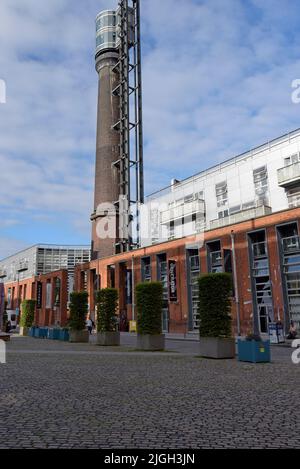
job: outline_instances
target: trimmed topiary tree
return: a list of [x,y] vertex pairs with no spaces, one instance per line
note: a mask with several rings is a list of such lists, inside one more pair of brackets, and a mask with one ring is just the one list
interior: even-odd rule
[[198,308],[200,324],[200,341],[201,355],[214,358],[228,358],[234,356],[234,339],[232,339],[232,332],[231,323],[232,325],[231,311],[232,279],[231,274],[226,273],[204,274],[199,279],[199,308]]
[[32,325],[34,321],[34,317],[35,311],[36,301],[31,299],[32,300],[23,300],[21,304],[21,313],[20,326],[23,327],[30,328]]
[[145,350],[163,350],[165,345],[164,340],[164,336],[162,333],[162,319],[163,297],[163,287],[161,282],[147,282],[136,285],[137,325],[137,348]]
[[232,281],[231,274],[225,273],[206,274],[199,278],[199,305],[200,335],[204,337],[231,337],[231,324],[232,320],[231,315],[231,303]]
[[136,285],[137,325],[137,333],[143,335],[158,335],[162,333],[162,318],[163,296],[163,287],[161,282],[147,282]]
[[84,291],[80,292],[72,292],[70,296],[70,308],[69,306],[70,311],[69,326],[71,330],[76,331],[83,331],[86,327],[86,321],[88,313],[88,293]]
[[97,344],[103,346],[116,346],[120,345],[120,333],[117,329],[117,318],[116,314],[118,305],[118,291],[113,288],[106,288],[101,290],[96,293],[97,317]]
[[72,292],[70,296],[70,315],[69,319],[68,324],[70,328],[70,342],[89,342],[89,334],[86,328],[86,322],[88,314],[88,293],[84,291],[81,292]]
[[118,303],[118,290],[111,288],[107,288],[101,290],[96,293],[97,315],[97,332],[115,332],[117,327],[117,318],[116,314]]

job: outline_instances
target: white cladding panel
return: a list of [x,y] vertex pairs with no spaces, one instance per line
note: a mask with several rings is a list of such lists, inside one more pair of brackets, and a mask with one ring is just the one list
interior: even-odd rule
[[[167,188],[149,197],[144,205],[151,211],[154,206],[158,214],[157,219],[160,226],[163,219],[164,226],[155,227],[161,235],[163,231],[165,236],[160,236],[156,239],[151,239],[151,235],[141,240],[144,246],[153,243],[177,237],[177,233],[182,233],[181,220],[175,217],[173,208],[183,203],[187,203],[186,198],[203,199],[205,215],[198,213],[197,218],[198,224],[187,218],[184,223],[184,232],[186,236],[197,232],[197,227],[206,230],[211,229],[211,221],[235,216],[235,219],[239,218],[238,213],[254,213],[249,209],[265,206],[266,210],[258,209],[257,213],[270,213],[288,209],[287,184],[282,188],[278,182],[278,170],[288,164],[289,160],[285,160],[294,155],[290,163],[295,163],[297,153],[300,161],[300,129],[226,162]],[[299,186],[300,193],[300,178],[294,184]],[[142,225],[146,219],[142,215]],[[294,172],[292,167],[289,172]],[[164,212],[163,217],[160,212]],[[165,222],[169,219],[170,223]]]

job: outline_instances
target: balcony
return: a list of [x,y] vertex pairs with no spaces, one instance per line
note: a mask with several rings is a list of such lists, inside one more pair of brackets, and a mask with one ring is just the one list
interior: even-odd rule
[[27,270],[28,270],[28,261],[26,260],[22,260],[24,261],[20,261],[18,265],[17,271],[20,272]]
[[3,278],[7,277],[7,271],[3,269],[0,269],[0,279],[5,279]]
[[297,162],[279,169],[277,172],[278,174],[278,182],[279,186],[283,187],[287,187],[297,182],[300,182],[300,162]]
[[238,212],[227,217],[222,218],[213,220],[210,223],[210,229],[215,229],[234,224],[240,223],[247,220],[254,219],[264,216],[272,214],[272,208],[263,204],[262,206],[252,208]]
[[282,241],[283,252],[286,253],[292,253],[300,251],[300,237],[298,236],[293,236],[291,237],[283,238]]
[[203,200],[197,200],[195,201],[191,201],[173,208],[161,212],[161,224],[168,224],[173,221],[180,220],[183,218],[187,218],[197,214],[204,218],[205,214],[205,204]]

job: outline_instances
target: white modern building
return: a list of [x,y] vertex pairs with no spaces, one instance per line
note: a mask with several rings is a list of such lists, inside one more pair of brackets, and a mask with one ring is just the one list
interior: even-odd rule
[[42,274],[53,272],[64,269],[68,270],[69,278],[69,286],[71,287],[73,281],[75,265],[90,261],[90,246],[75,246],[38,244],[15,254],[0,261],[0,279],[5,283],[10,283],[30,278]]
[[179,238],[203,231],[207,231],[288,209],[294,207],[300,206],[300,129],[292,132],[201,172],[183,181],[173,180],[170,186],[149,196],[142,212],[142,220],[141,224],[143,232],[142,239],[143,246],[159,243],[167,240]]

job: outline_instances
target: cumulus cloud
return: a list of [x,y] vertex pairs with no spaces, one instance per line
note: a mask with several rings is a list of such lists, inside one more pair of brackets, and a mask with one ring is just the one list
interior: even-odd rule
[[[299,39],[299,1],[287,0],[283,9],[280,0],[184,0],[142,0],[142,11],[145,156],[145,175],[147,192],[166,186],[172,177],[183,178],[299,126],[300,107],[291,102],[291,81],[300,77]],[[0,77],[7,83],[7,104],[0,106],[0,218],[0,255],[4,255],[14,247],[39,242],[89,242],[90,230],[89,219],[92,203],[96,116],[97,80],[93,57],[95,38],[94,19],[99,10],[115,7],[117,0],[52,0],[46,3],[35,0],[2,0],[0,6]]]

